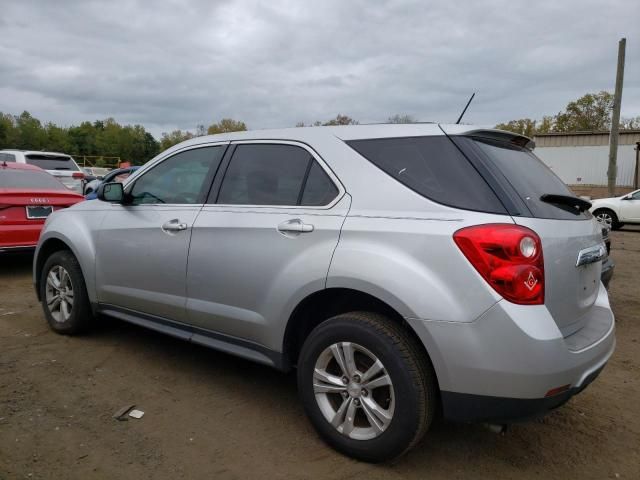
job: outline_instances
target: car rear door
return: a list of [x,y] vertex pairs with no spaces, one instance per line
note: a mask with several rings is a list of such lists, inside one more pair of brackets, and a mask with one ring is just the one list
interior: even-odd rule
[[96,263],[96,286],[100,303],[177,321],[185,321],[185,281],[189,243],[195,219],[202,206],[214,175],[226,148],[225,144],[204,146],[182,150],[155,164],[127,185],[125,191],[130,198],[126,204],[113,204],[102,223],[97,236]]
[[187,307],[190,324],[202,329],[194,334],[192,341],[204,343],[216,340],[208,334],[215,332],[229,338],[241,338],[276,350],[280,347],[287,314],[303,296],[324,287],[330,260],[338,241],[340,230],[351,201],[337,179],[315,152],[303,144],[274,142],[239,142],[232,145],[209,198],[195,222],[192,235],[187,276]]

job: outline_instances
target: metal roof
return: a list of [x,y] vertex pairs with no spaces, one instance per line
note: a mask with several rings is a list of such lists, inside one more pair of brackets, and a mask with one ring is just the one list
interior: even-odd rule
[[[609,131],[586,131],[584,132],[549,133],[536,135],[533,138],[538,148],[551,147],[593,146],[609,145]],[[640,130],[622,130],[619,134],[619,145],[634,145],[640,141]]]

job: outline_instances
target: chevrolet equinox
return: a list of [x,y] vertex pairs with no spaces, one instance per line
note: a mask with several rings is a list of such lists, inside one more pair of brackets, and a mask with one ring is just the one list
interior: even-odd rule
[[50,327],[61,335],[87,330],[98,315],[119,319],[287,371],[295,367],[300,398],[309,419],[321,437],[334,448],[357,459],[379,463],[400,456],[421,439],[437,414],[449,420],[503,423],[535,417],[561,405],[595,379],[615,349],[614,318],[600,276],[605,250],[600,227],[589,212],[590,203],[577,197],[533,154],[534,142],[514,133],[457,125],[417,124],[317,127],[232,133],[191,139],[162,152],[123,183],[101,184],[97,200],[53,213],[47,220],[34,257],[34,284]]

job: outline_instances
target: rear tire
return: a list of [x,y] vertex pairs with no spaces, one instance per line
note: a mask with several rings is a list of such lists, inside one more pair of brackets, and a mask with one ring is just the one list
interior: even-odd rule
[[41,273],[39,289],[41,301],[44,313],[49,325],[56,333],[70,335],[77,334],[87,330],[92,324],[94,320],[81,268],[76,258],[70,251],[64,250],[53,253],[45,262]]
[[322,323],[311,332],[303,345],[298,362],[298,389],[305,410],[316,430],[327,443],[340,452],[356,459],[375,463],[392,460],[404,454],[420,441],[432,422],[438,402],[437,385],[434,372],[427,356],[414,339],[398,325],[382,315],[366,312],[352,312],[334,317]]
[[606,208],[594,210],[594,215],[598,221],[606,225],[610,226],[612,230],[617,230],[623,226],[619,221],[619,220],[615,212],[610,209]]

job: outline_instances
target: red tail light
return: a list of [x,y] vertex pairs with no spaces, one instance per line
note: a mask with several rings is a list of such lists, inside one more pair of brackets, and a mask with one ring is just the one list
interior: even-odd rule
[[84,179],[85,175],[81,172],[75,172],[72,174],[72,178],[77,178]]
[[481,276],[502,296],[513,303],[530,305],[544,303],[544,266],[541,241],[535,232],[522,226],[503,224],[487,224],[460,229],[453,234],[454,241]]

